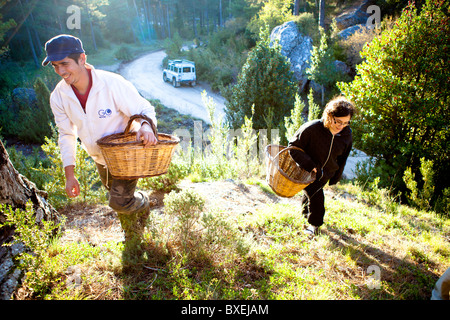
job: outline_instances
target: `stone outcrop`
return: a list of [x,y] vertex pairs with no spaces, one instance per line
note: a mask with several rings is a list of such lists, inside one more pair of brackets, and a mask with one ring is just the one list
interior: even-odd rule
[[346,39],[353,34],[360,30],[367,28],[366,25],[362,24],[358,24],[347,28],[343,30],[338,33],[338,36],[343,39]]
[[306,70],[309,66],[309,61],[313,47],[312,38],[301,34],[298,29],[294,21],[290,21],[274,28],[271,33],[270,39],[271,43],[277,40],[281,46],[281,53],[289,59],[291,63],[291,69],[294,73],[295,78],[300,84],[300,92],[304,89],[308,80],[306,73]]
[[374,3],[374,0],[364,0],[360,6],[353,10],[349,12],[344,13],[340,15],[335,18],[337,29],[341,30],[338,35],[342,38],[346,38],[362,28],[365,28],[367,21],[371,14],[372,13],[367,13],[367,8]]

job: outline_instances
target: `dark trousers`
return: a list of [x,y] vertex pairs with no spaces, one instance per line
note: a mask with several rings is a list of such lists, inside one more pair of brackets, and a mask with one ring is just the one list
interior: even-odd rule
[[324,195],[323,188],[328,181],[322,181],[316,180],[305,188],[301,199],[302,207],[302,213],[308,221],[308,223],[319,228],[324,222],[325,209],[324,202]]
[[125,179],[117,179],[113,178],[108,170],[102,165],[96,163],[99,174],[103,185],[109,192],[109,206],[119,214],[131,214],[140,212],[146,209],[148,205],[148,199],[143,193],[135,191],[138,179],[129,180]]

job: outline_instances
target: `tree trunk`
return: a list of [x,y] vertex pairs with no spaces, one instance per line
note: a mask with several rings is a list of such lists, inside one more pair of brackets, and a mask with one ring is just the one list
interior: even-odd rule
[[325,0],[320,0],[319,11],[319,26],[325,29],[325,21],[324,23],[325,17]]
[[132,15],[128,3],[128,1],[125,1],[126,6],[128,11],[130,22],[130,27],[133,35],[133,39],[135,44],[137,43],[137,37],[135,33],[134,26],[133,27],[132,19],[130,18]]
[[222,0],[219,0],[219,28],[222,28],[223,27],[222,12]]
[[293,14],[294,16],[298,16],[299,15],[300,1],[301,0],[295,0],[294,6],[294,10]]
[[[46,201],[47,193],[36,188],[35,184],[30,181],[16,170],[9,159],[9,155],[0,139],[0,204],[5,204],[13,209],[25,209],[27,202],[31,202],[33,206],[36,223],[50,220],[56,223],[60,223],[60,217],[57,211]],[[15,266],[14,257],[23,251],[23,246],[16,244],[10,245],[15,237],[14,229],[10,227],[0,228],[0,300],[8,300],[11,296],[16,288],[22,276],[20,270]],[[6,219],[4,212],[0,211],[0,223],[4,223]]]
[[135,0],[133,0],[133,4],[135,9],[137,22],[141,35],[141,38],[144,43],[145,41],[145,37],[142,27],[139,15],[139,13]]
[[36,68],[39,68],[40,66],[35,50],[35,48],[34,44],[32,40],[31,34],[28,23],[28,19],[29,13],[26,15],[25,15],[23,7],[22,2],[19,0],[19,4],[21,8],[21,12],[23,17],[26,30],[28,38],[30,49],[31,49],[33,58]]
[[171,38],[171,34],[170,21],[169,6],[170,5],[166,5],[166,11],[167,23],[168,37]]
[[192,1],[192,25],[195,39],[196,38],[198,37],[196,22],[195,9],[195,1]]
[[321,100],[322,106],[325,106],[325,102],[324,98],[325,92],[324,85],[321,85]]

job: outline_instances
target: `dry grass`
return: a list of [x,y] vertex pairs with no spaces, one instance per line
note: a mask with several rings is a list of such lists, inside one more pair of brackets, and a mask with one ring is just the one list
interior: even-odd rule
[[396,18],[391,17],[387,17],[382,21],[381,28],[367,29],[369,28],[362,28],[350,36],[345,39],[338,40],[339,47],[341,47],[346,58],[346,64],[353,69],[355,69],[357,65],[361,63],[363,60],[361,56],[361,52],[363,48],[366,43],[370,43],[374,38],[380,36],[381,32],[385,30],[390,30],[394,24]]
[[[176,214],[165,214],[160,193],[160,203],[151,214],[148,224],[144,244],[132,260],[124,263],[123,256],[125,248],[115,219],[106,207],[75,207],[64,211],[68,217],[66,233],[50,247],[43,269],[42,281],[48,288],[37,296],[26,281],[17,295],[16,299],[87,299],[91,300],[154,299],[194,299],[207,300],[237,299],[314,300],[429,299],[434,283],[450,264],[450,221],[433,213],[421,212],[402,206],[376,203],[363,191],[351,184],[326,189],[326,221],[319,236],[310,241],[302,232],[306,221],[299,216],[298,198],[276,202],[277,198],[254,185],[242,185],[234,191],[224,187],[228,182],[216,182],[207,184],[181,184],[185,190],[191,185],[200,193],[203,185],[208,204],[201,214],[193,218],[190,229],[181,228]],[[212,194],[221,199],[227,196],[235,202],[233,207],[228,203],[225,211],[220,206],[210,208],[214,201]],[[251,201],[257,205],[254,210],[239,210],[240,204],[251,205]],[[80,270],[78,287],[72,270],[75,265]],[[374,268],[380,270],[379,279],[369,269]],[[105,235],[114,233],[112,241]],[[266,206],[261,204],[266,196]]]

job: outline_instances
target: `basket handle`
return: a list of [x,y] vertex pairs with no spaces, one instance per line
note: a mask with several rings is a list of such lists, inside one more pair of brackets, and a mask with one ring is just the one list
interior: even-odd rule
[[[274,158],[273,156],[273,160],[275,163],[275,159],[283,152],[290,150],[298,150],[304,153],[307,153],[304,150],[298,147],[294,146],[291,146],[287,147],[278,152]],[[315,174],[316,173],[310,172],[311,174]],[[297,165],[298,167],[299,165],[294,161]],[[277,165],[278,167],[278,162]]]
[[[281,153],[289,150],[298,150],[304,153],[307,153],[304,150],[298,147],[294,146],[291,146],[287,147],[278,152],[275,156],[274,158],[273,156],[273,160],[275,163],[276,158],[278,158]],[[277,165],[278,167],[278,164]]]
[[287,147],[278,152],[273,159],[275,160],[281,153],[289,150],[293,150],[292,149],[301,151],[305,153],[306,152],[302,149],[298,147],[294,146],[290,146],[288,147]]
[[124,134],[128,134],[130,130],[132,123],[135,119],[139,119],[140,118],[145,120],[149,123],[157,141],[159,142],[157,129],[154,123],[151,118],[150,118],[145,115],[141,114],[137,114],[132,116],[131,116],[126,127],[124,131]]

